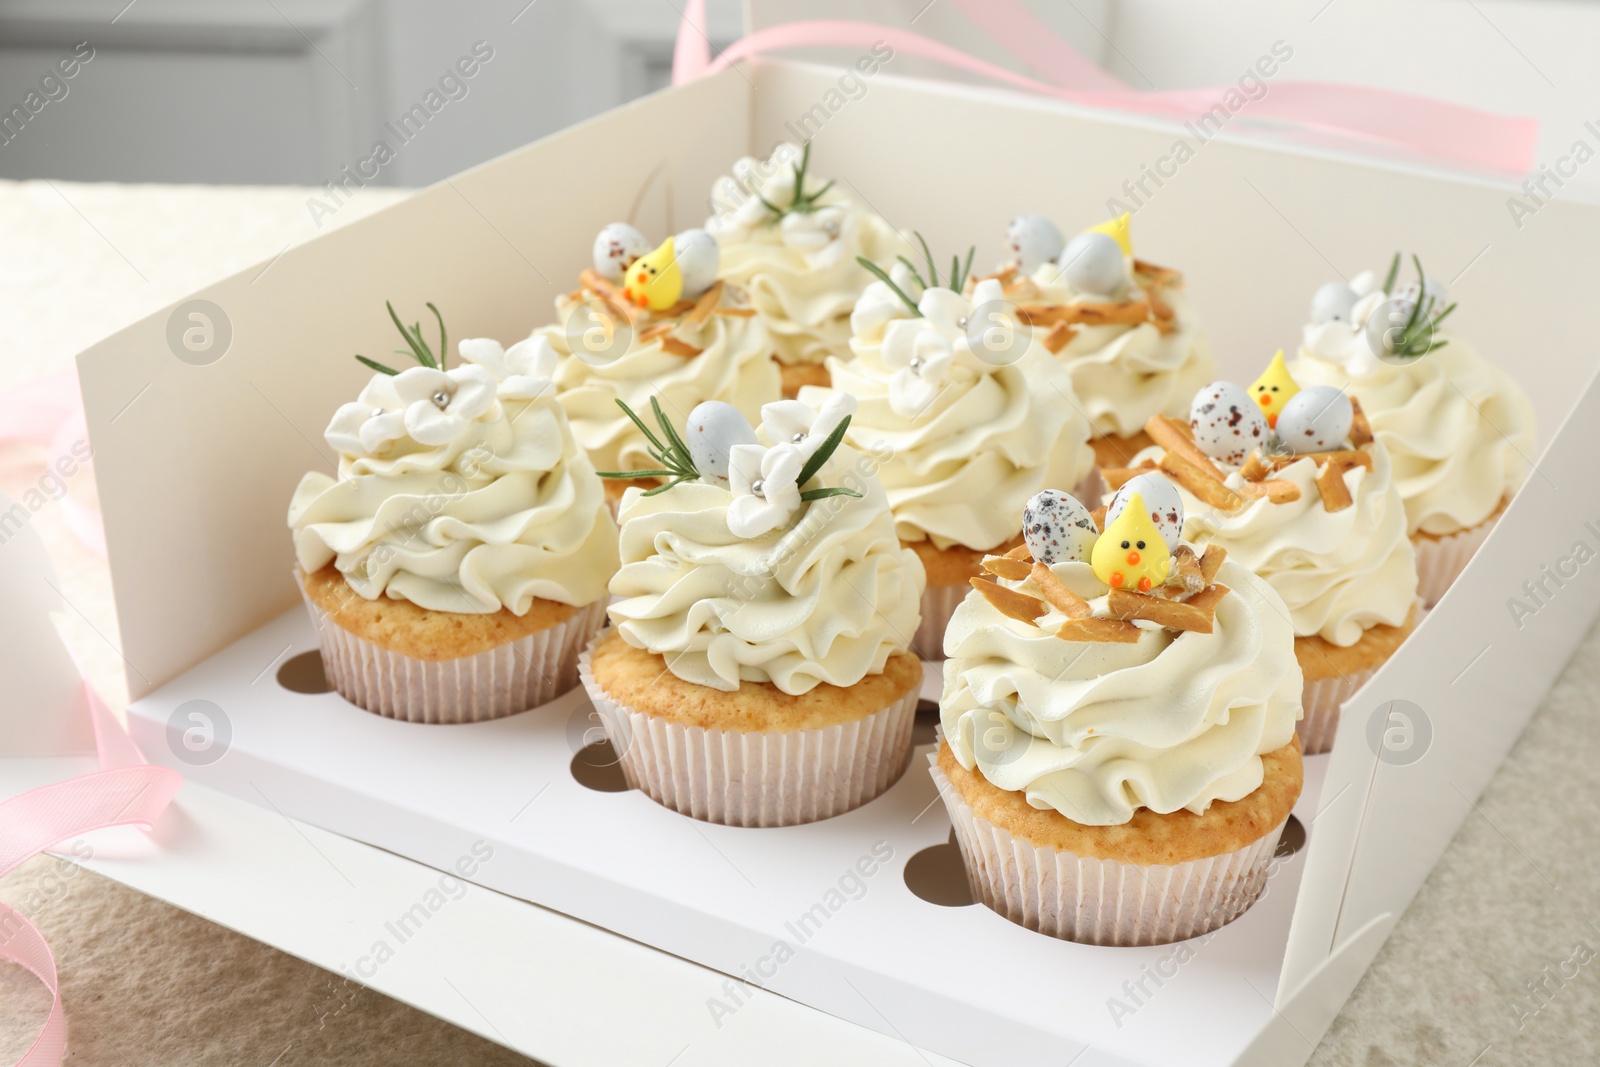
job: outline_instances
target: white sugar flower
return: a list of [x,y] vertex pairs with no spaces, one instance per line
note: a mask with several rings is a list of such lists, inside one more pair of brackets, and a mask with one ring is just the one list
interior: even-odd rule
[[492,412],[496,406],[496,383],[493,375],[483,367],[470,364],[447,371],[424,367],[411,368],[393,377],[393,388],[398,399],[405,407],[405,427],[408,435],[421,445],[446,445],[466,430],[469,423]]
[[730,531],[737,537],[754,538],[783,526],[802,505],[798,477],[807,459],[797,446],[785,443],[769,447],[747,444],[736,445],[731,449],[729,459],[729,477],[733,498],[728,507],[727,518]]
[[[904,300],[882,281],[873,281],[866,287],[852,312],[850,323],[853,334],[868,337],[892,321],[912,317],[913,313]],[[896,286],[912,300],[918,300],[925,291],[906,264],[896,262],[889,272],[890,277]]]
[[390,445],[406,436],[404,406],[395,391],[393,377],[386,374],[376,374],[362,391],[357,401],[345,404],[338,408],[324,433],[325,441],[339,453],[351,456],[374,456],[384,451]]
[[857,402],[853,395],[841,392],[833,392],[819,410],[800,400],[784,400],[764,405],[761,410],[763,426],[770,440],[776,444],[791,444],[801,452],[803,459],[808,461],[845,418],[855,413]]
[[499,382],[499,394],[509,399],[537,399],[551,388],[560,356],[544,335],[536,335],[514,344],[510,349],[503,348],[498,341],[486,338],[465,339],[460,342],[459,349],[462,358],[489,371]]
[[809,266],[818,269],[834,266],[847,252],[845,242],[840,240],[848,223],[848,213],[844,207],[838,205],[814,209],[809,212],[791,213],[784,216],[780,228],[785,246],[803,254]]
[[926,410],[944,386],[955,359],[955,347],[952,339],[925,319],[909,319],[892,322],[885,335],[882,347],[882,357],[886,365],[895,371],[888,384],[888,399],[892,410],[903,417],[915,418]]

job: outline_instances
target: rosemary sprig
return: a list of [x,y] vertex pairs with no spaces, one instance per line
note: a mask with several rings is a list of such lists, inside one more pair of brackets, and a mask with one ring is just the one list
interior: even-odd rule
[[1394,285],[1397,280],[1401,261],[1401,253],[1397,251],[1392,259],[1382,290],[1386,294],[1392,294]]
[[928,244],[919,231],[914,231],[914,235],[920,244],[929,269],[930,287],[939,287],[939,280],[936,266]]
[[[892,292],[902,300],[915,317],[923,317],[916,302],[895,283],[887,272],[880,267],[863,256],[857,256],[858,263],[890,288]],[[919,275],[919,284],[921,279]]]
[[[684,482],[702,477],[694,463],[687,445],[674,425],[665,415],[657,399],[652,396],[650,404],[659,435],[651,431],[627,403],[618,397],[614,401],[645,437],[649,454],[660,465],[656,468],[621,471],[601,471],[596,473],[603,478],[664,478],[669,480],[644,492],[645,497],[659,495]],[[847,415],[801,469],[796,485],[803,485],[817,474],[843,441],[850,419]],[[800,499],[805,502],[836,496],[861,497],[861,492],[844,487],[819,487],[801,492]]]
[[[1436,314],[1432,312],[1437,299],[1427,292],[1426,278],[1419,257],[1413,254],[1412,259],[1417,273],[1419,296],[1413,303],[1406,322],[1392,344],[1392,355],[1401,359],[1413,359],[1429,353],[1447,344],[1447,340],[1435,339],[1434,333],[1438,326],[1458,306],[1454,302]],[[1395,264],[1390,268],[1390,285],[1398,267],[1398,253]]]
[[[928,243],[918,231],[912,231],[920,246],[927,265],[926,277],[910,259],[903,255],[896,257],[923,289],[940,287],[939,275]],[[971,267],[975,254],[975,246],[970,246],[964,263],[959,255],[953,256],[946,287],[960,294],[970,278]],[[916,302],[893,281],[889,274],[880,267],[863,257],[858,256],[857,261],[895,293],[917,317],[921,317],[921,312]]]
[[834,430],[804,465],[797,479],[797,485],[802,485],[814,478],[843,441],[852,417],[847,414]]
[[794,166],[794,190],[788,207],[781,207],[757,193],[757,197],[772,217],[766,221],[771,225],[776,225],[786,214],[811,214],[819,208],[821,198],[834,187],[836,181],[830,180],[818,189],[810,193],[805,192],[805,181],[809,165],[811,144],[808,140],[804,145],[799,163]]
[[[400,320],[391,302],[385,301],[389,316],[407,344],[407,348],[394,350],[398,354],[412,356],[421,366],[442,370],[446,369],[447,353],[447,332],[440,313],[431,301],[425,305],[435,316],[439,330],[439,352],[436,356],[422,335],[420,323],[415,323],[408,328]],[[392,376],[399,374],[395,369],[356,353],[354,359],[377,372]]]

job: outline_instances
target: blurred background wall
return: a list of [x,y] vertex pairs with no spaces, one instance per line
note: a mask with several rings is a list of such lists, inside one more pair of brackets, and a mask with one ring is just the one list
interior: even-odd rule
[[[424,185],[667,84],[680,0],[0,0],[0,178],[320,185],[330,181],[406,186]],[[1377,84],[1544,119],[1539,158],[1553,163],[1581,137],[1600,145],[1600,4],[1592,0],[1026,0],[1041,19],[1082,53],[1139,89],[1228,84],[1276,38],[1290,42],[1296,52],[1285,77]],[[751,7],[758,24],[797,18],[855,18],[892,24],[950,41],[990,61],[1018,66],[970,24],[950,0],[759,0]],[[740,0],[709,0],[708,38],[717,50],[744,32]],[[1600,195],[1599,166],[1581,172],[1563,194]],[[948,73],[898,56],[893,74]]]

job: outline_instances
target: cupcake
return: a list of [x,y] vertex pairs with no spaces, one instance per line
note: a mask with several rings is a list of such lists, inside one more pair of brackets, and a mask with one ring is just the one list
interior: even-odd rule
[[922,271],[901,263],[866,290],[852,317],[851,360],[829,359],[833,391],[807,386],[800,399],[817,405],[843,392],[857,397],[861,408],[849,427],[849,443],[875,456],[901,542],[920,556],[929,580],[914,648],[927,659],[940,658],[945,625],[987,552],[1004,551],[1016,542],[1015,516],[1030,496],[1047,485],[1076,486],[1094,476],[1094,454],[1088,446],[1089,425],[1066,369],[1015,318],[997,280],[981,281],[964,297],[965,271],[957,265],[942,280],[930,254]]
[[1029,503],[1023,548],[983,561],[986,571],[949,621],[940,711],[942,737],[930,769],[949,812],[974,896],[1013,922],[1051,936],[1098,945],[1151,945],[1196,937],[1234,920],[1261,895],[1278,838],[1302,788],[1303,766],[1294,724],[1300,712],[1301,678],[1287,611],[1272,587],[1213,543],[1202,551],[1155,525],[1140,493],[1106,516],[1102,534],[1077,499],[1049,490]]
[[1317,289],[1293,373],[1300,382],[1335,386],[1360,399],[1374,434],[1387,447],[1417,556],[1421,595],[1427,607],[1436,604],[1476,551],[1522,481],[1538,445],[1532,407],[1518,384],[1442,323],[1454,309],[1441,282],[1425,277],[1416,260],[1417,281],[1396,287],[1400,263],[1398,254],[1381,286],[1373,272],[1363,272],[1349,283],[1331,282]]
[[581,662],[582,677],[631,785],[666,807],[701,820],[740,826],[781,826],[826,819],[865,804],[897,781],[907,765],[923,667],[907,646],[916,628],[924,578],[917,556],[899,546],[884,490],[866,458],[841,443],[854,403],[844,396],[817,410],[792,400],[766,405],[759,434],[732,406],[712,401],[695,408],[681,434],[658,405],[653,409],[652,461],[671,476],[657,489],[628,488],[621,505],[621,567],[611,582],[613,627],[598,636]]
[[[580,274],[580,288],[557,299],[558,323],[535,330],[531,340],[556,352],[555,386],[577,439],[598,469],[615,471],[648,467],[648,441],[618,402],[640,411],[654,397],[680,422],[698,403],[714,399],[729,403],[751,418],[758,415],[761,405],[780,397],[780,375],[771,357],[771,335],[742,288],[716,279],[720,255],[716,241],[703,230],[687,230],[654,247],[632,226],[616,222],[604,228],[595,240],[593,268]],[[614,505],[627,485],[613,481],[606,486]]]
[[1189,397],[1215,375],[1214,360],[1178,272],[1133,258],[1128,215],[1086,230],[1067,241],[1050,219],[1031,213],[1012,220],[1006,238],[1012,256],[996,276],[1024,319],[1039,331],[1043,343],[1066,367],[1092,425],[1093,444],[1101,466],[1126,466],[1135,453],[1151,444],[1142,429],[1154,415],[1186,416]]
[[507,351],[489,339],[462,341],[462,364],[447,368],[443,319],[437,357],[416,326],[406,327],[389,311],[419,365],[400,372],[359,356],[376,373],[355,402],[339,407],[323,436],[339,457],[337,476],[307,472],[293,494],[287,519],[295,539],[298,583],[317,626],[327,678],[346,699],[374,713],[415,722],[458,723],[504,717],[547,702],[577,684],[577,656],[604,621],[606,583],[618,565],[617,534],[599,477],[573,436],[552,385],[555,359],[548,349],[526,341]]
[[858,257],[887,262],[906,242],[879,214],[853,199],[833,181],[822,181],[809,172],[810,142],[802,149],[787,143],[778,145],[769,160],[742,159],[714,185],[710,204],[716,212],[705,224],[722,248],[721,279],[744,290],[768,326],[782,375],[784,397],[795,397],[801,385],[829,385],[825,361],[830,356],[849,358],[850,312],[873,277],[858,264]]
[[1305,680],[1300,734],[1307,755],[1331,748],[1340,706],[1393,654],[1413,626],[1417,600],[1417,567],[1387,449],[1373,438],[1359,406],[1338,390],[1324,385],[1300,389],[1284,368],[1281,354],[1248,390],[1229,382],[1213,382],[1195,395],[1189,423],[1158,416],[1146,426],[1156,445],[1140,453],[1132,467],[1104,471],[1113,507],[1130,492],[1141,492],[1163,524],[1177,508],[1185,515],[1183,535],[1194,542],[1225,547],[1231,559],[1260,576],[1275,590],[1295,634],[1294,646]]

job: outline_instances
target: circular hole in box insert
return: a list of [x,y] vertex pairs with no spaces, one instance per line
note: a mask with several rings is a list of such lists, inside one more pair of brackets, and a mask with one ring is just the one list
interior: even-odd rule
[[974,900],[953,828],[947,842],[923,849],[914,854],[907,863],[904,872],[904,880],[908,889],[922,901],[944,907],[959,907],[973,904]]
[[630,787],[626,781],[620,762],[609,740],[600,740],[579,749],[575,754],[570,764],[570,771],[575,781],[582,786],[595,791],[611,793],[627,791]]
[[1290,857],[1302,849],[1306,843],[1307,833],[1304,826],[1298,818],[1291,815],[1287,821],[1282,832],[1274,854],[1277,859],[1284,859]]
[[935,743],[936,739],[935,729],[939,721],[939,707],[937,703],[927,700],[921,700],[917,706],[912,734],[912,743],[913,747]]
[[293,692],[305,694],[320,694],[332,692],[334,687],[327,680],[320,651],[312,650],[292,657],[283,663],[276,675],[278,683],[284,688]]

